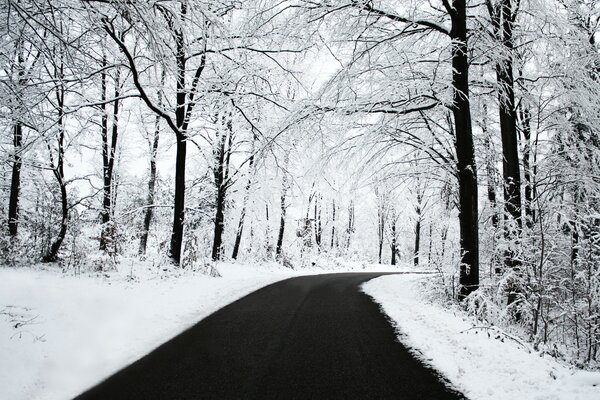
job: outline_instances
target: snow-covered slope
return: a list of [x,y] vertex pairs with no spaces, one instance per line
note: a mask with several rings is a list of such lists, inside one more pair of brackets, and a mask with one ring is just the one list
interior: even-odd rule
[[419,281],[428,277],[421,275],[393,275],[378,278],[364,284],[362,289],[378,303],[396,326],[400,341],[413,349],[420,358],[443,374],[454,386],[472,400],[501,400],[516,399],[539,400],[600,400],[600,373],[575,370],[548,357],[544,358],[503,334],[485,328],[475,329],[473,320],[459,310],[451,311],[426,301],[420,291]]

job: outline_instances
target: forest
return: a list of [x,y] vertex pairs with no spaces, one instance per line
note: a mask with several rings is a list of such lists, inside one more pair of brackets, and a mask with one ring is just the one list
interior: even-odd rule
[[4,0],[0,1],[0,264],[5,268],[52,266],[66,274],[105,274],[135,260],[170,269],[219,276],[219,263],[274,263],[293,270],[353,263],[403,265],[435,271],[429,284],[445,304],[458,304],[483,323],[501,328],[538,351],[583,368],[600,365],[600,46],[600,3],[591,0]]

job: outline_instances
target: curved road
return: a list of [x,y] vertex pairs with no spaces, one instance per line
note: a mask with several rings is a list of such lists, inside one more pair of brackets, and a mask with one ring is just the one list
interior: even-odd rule
[[462,395],[447,388],[432,371],[414,358],[404,346],[397,342],[395,331],[370,298],[358,290],[360,284],[382,274],[364,273],[345,273],[292,278],[263,288],[221,309],[141,359],[80,396],[77,400],[163,400],[294,399],[312,400],[319,399],[392,399],[397,400],[426,399],[430,400],[463,399]]

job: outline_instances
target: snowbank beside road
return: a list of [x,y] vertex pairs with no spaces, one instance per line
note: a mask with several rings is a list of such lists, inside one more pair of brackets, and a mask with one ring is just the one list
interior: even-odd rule
[[600,400],[600,373],[574,370],[550,358],[544,358],[513,341],[496,339],[498,335],[483,329],[473,329],[473,321],[459,310],[455,312],[427,302],[419,292],[419,281],[427,278],[421,275],[392,275],[374,279],[363,285],[363,291],[374,299],[397,327],[400,341],[413,349],[420,358],[440,372],[459,390],[472,400],[496,400],[517,399],[540,400]]
[[229,265],[218,268],[223,278],[213,278],[196,274],[170,274],[136,265],[130,268],[123,266],[124,273],[117,273],[104,277],[62,275],[56,271],[43,271],[25,268],[19,269],[0,268],[0,399],[27,400],[66,399],[72,397],[140,357],[216,310],[259,288],[292,275],[288,271],[248,266]]

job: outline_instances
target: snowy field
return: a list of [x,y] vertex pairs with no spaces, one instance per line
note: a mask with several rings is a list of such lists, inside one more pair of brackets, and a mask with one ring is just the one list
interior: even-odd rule
[[596,400],[600,399],[600,372],[590,372],[575,370],[552,359],[545,358],[503,335],[484,328],[474,329],[474,321],[460,310],[448,310],[427,301],[421,293],[419,282],[427,277],[415,275],[397,275],[377,278],[364,284],[363,291],[376,300],[396,326],[400,341],[413,349],[416,355],[440,372],[460,391],[472,400]]

